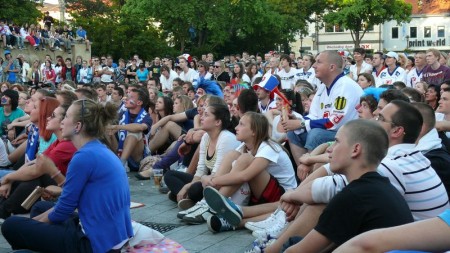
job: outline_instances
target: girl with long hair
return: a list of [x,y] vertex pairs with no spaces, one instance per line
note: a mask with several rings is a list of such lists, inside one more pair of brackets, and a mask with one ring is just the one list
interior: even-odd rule
[[[112,104],[108,103],[104,106],[91,100],[77,100],[70,106],[61,124],[62,137],[72,141],[77,150],[68,166],[65,183],[59,200],[54,207],[32,219],[14,216],[6,220],[2,226],[2,233],[13,249],[26,249],[44,252],[91,252],[98,253],[119,251],[129,238],[133,236],[130,211],[130,194],[127,175],[118,157],[100,141],[106,131],[106,126],[114,121],[117,116],[117,108]],[[73,216],[74,211],[78,209],[78,217]]]

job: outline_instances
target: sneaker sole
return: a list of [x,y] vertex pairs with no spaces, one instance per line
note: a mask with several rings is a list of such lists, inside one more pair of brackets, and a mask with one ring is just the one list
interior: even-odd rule
[[216,212],[221,215],[232,225],[236,227],[239,226],[240,223],[242,219],[241,215],[232,207],[227,203],[227,201],[224,196],[223,196],[215,189],[211,187],[208,187],[204,189],[204,197],[207,203],[210,207],[212,209]]
[[195,202],[189,199],[183,199],[178,202],[178,208],[181,210],[186,210],[194,206],[195,204]]

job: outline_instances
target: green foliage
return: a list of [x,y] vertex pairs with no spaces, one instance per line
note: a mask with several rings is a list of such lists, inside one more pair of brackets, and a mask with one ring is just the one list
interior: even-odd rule
[[370,27],[384,23],[385,21],[396,20],[398,23],[410,21],[410,16],[412,12],[412,6],[404,1],[402,0],[380,0],[376,1],[358,0],[336,0],[337,10],[329,13],[324,16],[324,21],[331,24],[338,24],[351,31],[352,37],[356,47],[359,47],[361,41],[368,29]]
[[[136,15],[142,15],[158,23],[158,31],[181,52],[201,53],[212,52],[223,54],[242,51],[245,47],[250,53],[263,52],[273,49],[278,45],[293,41],[295,34],[302,30],[306,30],[306,21],[315,9],[306,9],[300,0],[291,1],[271,0],[211,0],[206,2],[198,0],[183,1],[177,0],[168,1],[158,0],[128,0],[124,7],[124,11]],[[195,30],[195,36],[189,33],[190,28]],[[318,1],[309,0],[305,2],[322,2],[323,0]]]
[[11,20],[17,24],[32,23],[36,23],[37,19],[43,17],[43,15],[37,8],[38,4],[33,1],[19,0],[0,0],[0,18],[4,18],[7,20]]

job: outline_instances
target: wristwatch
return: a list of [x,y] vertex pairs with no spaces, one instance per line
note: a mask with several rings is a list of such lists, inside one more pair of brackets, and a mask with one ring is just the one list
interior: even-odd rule
[[304,120],[300,120],[300,128],[305,128],[305,121]]

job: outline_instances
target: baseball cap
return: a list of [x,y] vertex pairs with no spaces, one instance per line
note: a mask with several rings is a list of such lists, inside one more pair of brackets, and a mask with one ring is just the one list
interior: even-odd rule
[[5,57],[7,54],[11,54],[11,52],[9,50],[5,50],[4,53]]
[[398,54],[392,51],[389,52],[384,56],[394,58],[398,61]]

